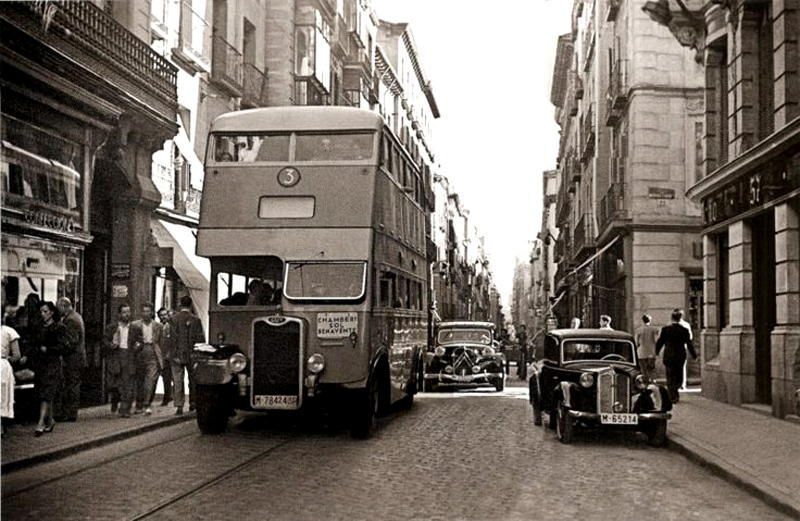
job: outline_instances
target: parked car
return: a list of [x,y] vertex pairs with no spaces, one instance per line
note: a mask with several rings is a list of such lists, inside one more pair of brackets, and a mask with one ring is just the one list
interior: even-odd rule
[[665,387],[648,380],[639,368],[633,335],[621,331],[594,329],[561,329],[548,332],[532,366],[529,382],[529,397],[533,412],[534,425],[542,425],[542,413],[548,414],[548,427],[556,429],[559,441],[570,444],[576,426],[621,427],[645,432],[652,446],[661,446],[665,443],[667,422],[671,417],[672,402]]
[[455,388],[475,387],[485,385],[494,386],[498,392],[504,390],[505,380],[505,356],[499,352],[494,341],[494,324],[490,322],[470,321],[448,321],[439,323],[436,327],[434,342],[426,354],[424,376],[424,389],[429,392],[445,386]]

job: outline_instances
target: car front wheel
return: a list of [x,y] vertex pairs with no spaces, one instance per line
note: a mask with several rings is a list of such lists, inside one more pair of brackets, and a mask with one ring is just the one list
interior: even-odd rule
[[204,434],[218,434],[224,432],[227,426],[227,422],[229,415],[225,403],[222,386],[217,386],[197,385],[196,389],[197,397],[196,401],[197,405],[197,421],[200,431]]
[[557,436],[560,441],[565,444],[571,444],[573,437],[573,432],[574,424],[573,419],[568,415],[568,410],[562,401],[559,401],[557,412],[557,419],[556,424]]
[[648,441],[649,444],[654,447],[662,447],[666,444],[667,424],[667,420],[655,420],[649,427],[647,431]]

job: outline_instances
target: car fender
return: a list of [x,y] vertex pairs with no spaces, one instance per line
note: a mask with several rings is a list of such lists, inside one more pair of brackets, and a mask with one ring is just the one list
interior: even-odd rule
[[[571,407],[571,404],[573,395],[579,392],[577,384],[574,383],[574,382],[562,381],[559,384],[557,393],[558,397],[562,399],[565,406],[567,407]],[[554,399],[556,398],[554,395]]]

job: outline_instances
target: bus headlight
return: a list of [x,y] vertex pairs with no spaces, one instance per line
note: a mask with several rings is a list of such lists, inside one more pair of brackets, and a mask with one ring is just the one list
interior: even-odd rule
[[591,387],[594,381],[594,375],[591,373],[586,372],[588,373],[582,373],[580,377],[580,385],[584,387],[584,388],[588,388]]
[[237,373],[243,370],[246,366],[247,360],[244,354],[240,353],[235,353],[229,358],[228,362],[231,372]]
[[307,368],[309,372],[315,374],[319,373],[324,369],[325,363],[324,357],[320,353],[316,353],[308,358],[307,363]]
[[434,352],[437,357],[441,357],[445,355],[445,348],[442,346],[437,346]]

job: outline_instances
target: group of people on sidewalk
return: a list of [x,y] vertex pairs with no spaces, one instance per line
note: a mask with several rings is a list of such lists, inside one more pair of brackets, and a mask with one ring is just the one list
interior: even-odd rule
[[167,309],[158,310],[159,322],[153,320],[153,305],[144,303],[141,307],[140,319],[131,322],[131,307],[122,303],[118,309],[117,322],[108,326],[105,332],[106,387],[111,405],[111,411],[126,419],[133,413],[151,414],[158,378],[161,374],[164,387],[164,398],[161,405],[167,405],[173,398],[177,416],[183,415],[185,400],[184,391],[186,374],[189,381],[189,411],[194,409],[194,382],[190,367],[192,349],[195,343],[205,342],[205,337],[200,319],[192,313],[192,298],[186,295],[180,299],[180,311],[171,315]]
[[[3,433],[8,420],[14,419],[15,389],[17,382],[32,381],[39,405],[38,421],[33,434],[37,437],[52,432],[56,422],[76,422],[80,405],[81,375],[87,364],[84,321],[68,297],[60,297],[56,303],[40,300],[36,294],[30,294],[19,309],[4,309],[1,335],[2,359],[0,363],[0,415],[3,419]],[[180,310],[172,315],[166,308],[160,308],[156,322],[152,304],[143,304],[140,309],[140,319],[132,321],[131,307],[126,304],[119,305],[117,320],[105,329],[102,350],[105,369],[105,389],[111,404],[111,411],[125,418],[134,413],[151,414],[158,378],[162,377],[164,388],[164,406],[174,399],[177,415],[183,415],[185,375],[189,378],[189,407],[193,411],[194,385],[190,367],[193,344],[206,341],[201,321],[192,311],[192,300],[188,295],[180,299]]]
[[[39,300],[38,295],[32,294],[27,297],[23,306],[12,313],[8,310],[3,311],[2,338],[2,362],[0,404],[0,414],[5,421],[14,418],[15,388],[17,379],[32,378],[39,402],[39,413],[35,436],[52,431],[56,420],[69,422],[77,420],[80,397],[81,372],[87,365],[85,345],[85,329],[82,317],[75,311],[69,298],[61,296],[56,302]],[[15,374],[14,365],[19,369]]]

